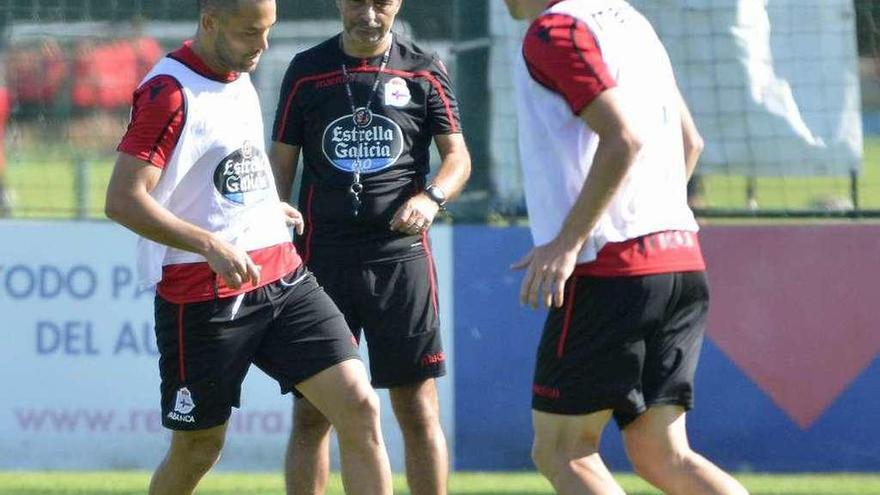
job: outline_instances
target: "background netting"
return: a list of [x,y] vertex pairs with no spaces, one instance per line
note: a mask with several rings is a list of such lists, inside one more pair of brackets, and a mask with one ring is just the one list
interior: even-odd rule
[[[693,203],[703,215],[809,216],[871,214],[880,210],[880,74],[878,66],[880,0],[636,0],[632,2],[651,19],[667,46],[680,83],[708,144],[693,188]],[[5,125],[5,169],[0,174],[0,215],[22,218],[103,218],[103,196],[119,139],[127,124],[131,91],[155,60],[195,33],[195,0],[0,0],[0,119]],[[397,28],[438,52],[450,68],[462,106],[464,128],[474,159],[474,174],[467,191],[451,212],[458,221],[493,222],[521,218],[525,213],[516,149],[515,114],[510,69],[524,25],[508,20],[503,0],[406,0]],[[334,0],[278,0],[279,23],[271,34],[271,46],[254,76],[267,124],[271,124],[281,78],[289,60],[297,52],[338,32]]]

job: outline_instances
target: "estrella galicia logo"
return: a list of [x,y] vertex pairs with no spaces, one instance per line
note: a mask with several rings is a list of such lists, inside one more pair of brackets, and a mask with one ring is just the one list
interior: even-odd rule
[[352,114],[338,118],[327,126],[323,135],[323,152],[328,161],[337,169],[347,172],[353,172],[356,163],[359,159],[361,172],[367,174],[380,171],[395,164],[403,151],[403,135],[399,125],[386,117],[373,112],[371,122],[363,127],[356,125]]
[[265,199],[274,180],[269,174],[261,151],[253,146],[249,141],[245,141],[241,148],[224,158],[216,168],[214,174],[214,184],[218,191],[227,199],[238,204],[255,203]]

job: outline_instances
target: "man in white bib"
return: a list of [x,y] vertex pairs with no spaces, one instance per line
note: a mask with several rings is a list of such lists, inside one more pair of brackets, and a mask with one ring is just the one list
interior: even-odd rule
[[119,154],[107,192],[106,215],[139,234],[138,267],[143,284],[156,286],[155,312],[161,386],[162,424],[173,431],[169,452],[151,480],[150,494],[190,494],[219,457],[232,407],[239,407],[241,383],[252,363],[277,381],[283,394],[295,390],[309,399],[337,428],[343,460],[343,481],[348,494],[391,495],[390,468],[379,425],[378,402],[343,316],[305,267],[290,238],[288,225],[303,231],[302,215],[278,198],[265,147],[259,99],[249,77],[268,45],[267,35],[276,18],[275,0],[199,0],[200,19],[197,37],[158,62],[135,92],[131,123],[118,148]]
[[706,324],[709,294],[694,218],[686,202],[686,183],[696,164],[703,144],[679,91],[667,53],[648,21],[624,0],[505,0],[514,18],[531,20],[515,70],[521,159],[531,229],[536,247],[513,267],[526,269],[520,296],[523,303],[550,309],[539,344],[532,393],[534,430],[533,459],[540,472],[551,482],[558,494],[623,494],[597,452],[602,431],[612,416],[622,431],[626,450],[636,473],[669,495],[741,495],[747,492],[735,479],[689,448],[684,416],[693,406],[693,381]]

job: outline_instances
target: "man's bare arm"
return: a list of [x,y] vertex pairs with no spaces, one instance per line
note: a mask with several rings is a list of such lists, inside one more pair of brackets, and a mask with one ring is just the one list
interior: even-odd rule
[[704,148],[704,142],[702,137],[699,133],[694,120],[681,93],[679,91],[679,109],[681,117],[681,124],[683,137],[687,180],[690,179],[695,169]]
[[449,200],[457,198],[461,193],[471,173],[471,158],[462,133],[435,135],[434,140],[440,154],[442,162],[437,174],[432,183],[443,190]]
[[107,191],[105,212],[108,217],[144,237],[167,246],[203,255],[213,270],[224,278],[227,285],[235,290],[248,281],[258,284],[259,279],[259,269],[244,251],[236,248],[220,239],[212,233],[181,219],[159,204],[150,194],[158,183],[162,173],[160,169],[125,153],[120,153],[113,171]]
[[[434,139],[440,153],[442,161],[440,168],[433,182],[434,185],[442,190],[448,200],[458,197],[463,189],[470,175],[471,169],[471,159],[462,135],[458,133],[445,135],[435,135]],[[416,234],[430,228],[440,207],[424,192],[420,192],[411,198],[398,209],[390,223],[390,229],[409,234]]]
[[560,238],[566,239],[566,243],[576,247],[580,250],[592,230],[618,190],[641,148],[641,143],[632,128],[622,110],[617,89],[611,89],[604,92],[582,111],[580,115],[590,128],[598,134],[599,142],[590,171],[579,196],[564,222]]
[[269,155],[271,165],[279,197],[283,201],[287,202],[290,198],[291,190],[296,175],[301,148],[300,146],[295,146],[276,141],[272,143]]
[[641,144],[623,112],[618,90],[610,89],[603,92],[579,114],[586,124],[599,135],[599,143],[588,176],[574,205],[567,215],[560,232],[551,243],[536,247],[511,267],[515,269],[527,269],[521,288],[520,299],[522,303],[536,307],[540,305],[561,307],[564,303],[564,285],[574,270],[578,254],[601,216],[611,202],[635,160],[641,148]]

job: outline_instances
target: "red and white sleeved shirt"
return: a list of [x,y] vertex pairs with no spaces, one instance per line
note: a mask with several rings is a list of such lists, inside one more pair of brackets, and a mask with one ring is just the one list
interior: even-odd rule
[[554,0],[528,29],[516,70],[520,153],[532,234],[536,246],[548,243],[558,235],[586,180],[600,139],[579,114],[604,92],[615,87],[628,120],[645,145],[611,203],[600,218],[578,258],[576,274],[598,276],[628,276],[705,269],[696,234],[698,228],[686,199],[686,172],[676,84],[667,53],[647,20],[623,0]]
[[[260,286],[274,282],[297,268],[301,263],[283,218],[264,144],[262,115],[256,92],[247,74],[215,74],[198,57],[188,43],[165,57],[149,72],[134,94],[131,124],[117,149],[163,170],[161,178],[151,194],[161,205],[180,218],[216,234],[222,239],[245,250],[261,269]],[[250,283],[239,289],[228,288],[201,255],[165,246],[141,237],[138,247],[138,268],[142,283],[148,286],[156,284],[158,294],[170,302],[185,303],[231,296],[254,289]]]

